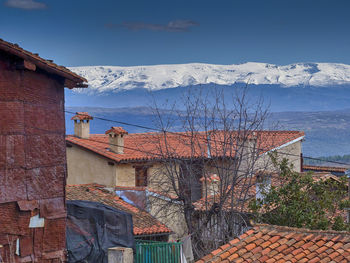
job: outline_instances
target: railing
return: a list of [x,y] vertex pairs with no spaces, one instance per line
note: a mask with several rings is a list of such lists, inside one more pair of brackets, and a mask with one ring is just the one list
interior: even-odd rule
[[136,253],[134,262],[137,263],[181,263],[181,247],[182,243],[169,243],[165,242],[149,241],[140,240],[136,242]]

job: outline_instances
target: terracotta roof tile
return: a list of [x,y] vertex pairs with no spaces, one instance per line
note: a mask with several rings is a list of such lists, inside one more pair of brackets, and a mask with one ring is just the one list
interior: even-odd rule
[[[350,233],[346,232],[311,230],[269,225],[257,225],[247,232],[227,244],[223,245],[200,260],[196,263],[217,262],[239,262],[243,260],[245,262],[282,262],[280,263],[292,262],[350,262]],[[258,238],[252,238],[258,236]]]
[[[193,142],[191,143],[192,138],[183,132],[176,133],[168,133],[165,140],[163,133],[137,133],[124,136],[124,153],[120,154],[109,151],[109,143],[108,136],[104,134],[100,134],[90,135],[90,139],[84,139],[69,135],[66,137],[66,141],[84,148],[117,162],[131,162],[161,159],[166,157],[160,152],[171,152],[171,157],[180,158],[187,158],[192,156],[204,157],[208,157],[208,146],[207,135],[203,132],[198,132],[196,136],[198,136],[198,141],[203,143],[193,147]],[[261,154],[277,148],[294,140],[301,139],[304,137],[304,133],[299,131],[258,131],[258,146]],[[211,156],[215,156],[220,154],[219,146],[217,142],[224,141],[219,138],[223,137],[222,131],[217,131],[217,138],[211,138]],[[164,151],[165,147],[164,141],[167,142],[167,151]]]
[[148,235],[164,233],[164,234],[168,234],[172,232],[171,230],[148,213],[124,201],[119,197],[115,194],[106,190],[105,186],[96,184],[86,184],[82,185],[68,185],[66,188],[66,195],[68,200],[85,200],[89,201],[100,202],[104,204],[132,214],[133,222],[133,230],[135,235]]
[[108,130],[104,133],[107,134],[108,134],[112,132],[115,134],[128,134],[128,132],[121,127],[110,127],[112,128]]
[[78,87],[87,87],[86,83],[87,81],[86,79],[74,73],[68,69],[62,66],[57,65],[50,60],[46,60],[42,58],[37,55],[23,49],[16,44],[11,43],[0,39],[0,50],[2,50],[13,55],[23,59],[32,63],[43,70],[53,74],[58,75],[62,77],[71,81],[73,86],[69,86],[69,88]]
[[[303,165],[303,170],[317,171],[328,172],[337,172],[346,173],[344,172],[350,168],[344,167],[339,167],[321,166]],[[350,167],[350,164],[349,165]]]
[[71,118],[71,120],[93,120],[93,117],[88,114],[88,112],[76,112],[76,115]]

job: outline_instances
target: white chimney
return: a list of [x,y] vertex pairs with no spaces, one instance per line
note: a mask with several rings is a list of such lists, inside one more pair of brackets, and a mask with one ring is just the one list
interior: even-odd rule
[[76,112],[76,115],[71,118],[71,120],[74,120],[74,135],[77,137],[85,139],[88,139],[90,134],[90,120],[92,120],[94,118],[91,116],[86,112]]
[[120,154],[123,154],[124,152],[124,139],[126,134],[129,134],[121,127],[111,127],[111,129],[107,130],[105,134],[107,134],[109,138],[109,149],[113,152]]

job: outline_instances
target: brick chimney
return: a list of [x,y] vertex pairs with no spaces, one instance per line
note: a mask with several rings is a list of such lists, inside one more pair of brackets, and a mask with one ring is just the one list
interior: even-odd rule
[[104,133],[107,134],[109,137],[109,148],[111,151],[119,154],[123,154],[124,152],[124,135],[128,134],[127,130],[126,132],[122,127],[110,127],[112,128],[108,130]]
[[88,122],[94,118],[91,116],[86,112],[76,112],[76,115],[71,118],[71,120],[74,120],[74,135],[77,137],[85,139],[88,139],[90,134],[90,122]]

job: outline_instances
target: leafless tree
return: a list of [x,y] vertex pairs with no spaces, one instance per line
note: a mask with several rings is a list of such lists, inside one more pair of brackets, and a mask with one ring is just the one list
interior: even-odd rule
[[162,107],[155,107],[157,127],[162,131],[145,136],[145,143],[140,148],[147,146],[154,161],[153,173],[148,179],[148,186],[154,195],[150,205],[153,212],[162,222],[175,224],[182,219],[184,223],[177,226],[191,235],[195,258],[201,257],[244,231],[249,224],[246,211],[247,201],[251,196],[249,192],[253,184],[252,179],[257,170],[261,171],[268,165],[260,160],[260,154],[263,149],[259,148],[259,131],[263,130],[268,111],[262,100],[250,101],[247,95],[247,88],[237,91],[229,97],[221,90],[216,90],[205,94],[198,90],[186,93],[181,102],[173,105],[165,112]]

